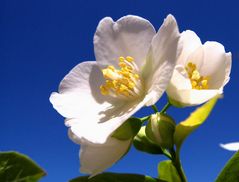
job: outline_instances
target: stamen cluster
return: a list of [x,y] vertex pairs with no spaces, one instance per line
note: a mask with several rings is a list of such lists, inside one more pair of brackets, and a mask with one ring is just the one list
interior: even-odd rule
[[209,87],[208,83],[209,79],[209,76],[204,76],[200,75],[200,74],[197,68],[196,64],[194,64],[191,62],[189,62],[185,68],[188,74],[189,80],[190,78],[191,84],[193,89],[201,90],[204,89],[208,89]]
[[119,56],[119,62],[118,64],[120,69],[116,69],[115,67],[111,65],[106,68],[102,70],[103,75],[106,80],[104,84],[100,86],[100,90],[103,95],[110,95],[115,97],[118,96],[127,96],[125,97],[139,95],[139,90],[141,86],[141,85],[139,77],[138,72],[139,71],[137,66],[134,62],[134,60],[132,57],[128,56],[125,58],[121,56],[120,58]]

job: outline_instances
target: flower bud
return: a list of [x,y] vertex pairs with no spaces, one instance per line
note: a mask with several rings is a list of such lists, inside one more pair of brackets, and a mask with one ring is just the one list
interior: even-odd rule
[[137,150],[151,154],[162,154],[163,152],[160,146],[154,143],[150,140],[149,139],[146,135],[145,132],[146,126],[143,126],[138,133],[134,138],[133,143],[134,146]]
[[175,128],[176,125],[173,119],[167,115],[165,114],[160,113],[156,113],[156,114],[151,115],[149,122],[146,127],[146,133],[147,137],[155,143],[159,145],[163,148],[168,148],[168,149],[172,148],[174,143],[173,140]]

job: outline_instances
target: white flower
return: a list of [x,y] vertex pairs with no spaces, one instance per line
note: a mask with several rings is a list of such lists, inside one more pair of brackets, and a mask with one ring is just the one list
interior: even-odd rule
[[239,142],[232,142],[234,143],[220,144],[221,147],[227,150],[232,151],[238,151],[239,149]]
[[225,53],[224,47],[220,43],[211,41],[206,42],[202,45],[200,40],[198,36],[192,31],[187,30],[181,33],[181,36],[178,44],[182,47],[182,51],[178,58],[175,69],[171,81],[167,90],[168,95],[171,103],[177,106],[188,106],[201,104],[205,102],[215,96],[223,93],[223,87],[226,85],[230,78],[231,64],[231,53]]
[[112,133],[137,111],[144,106],[149,106],[156,103],[166,89],[172,75],[175,65],[177,46],[178,40],[180,35],[178,29],[176,21],[172,15],[168,15],[157,34],[150,22],[140,17],[134,16],[125,16],[114,22],[111,18],[107,17],[100,21],[94,36],[94,47],[96,62],[90,61],[81,63],[71,70],[65,77],[60,84],[59,89],[59,94],[55,92],[51,94],[50,101],[55,109],[63,116],[66,117],[66,125],[70,127],[69,132],[72,140],[81,145],[80,157],[81,159],[81,171],[87,173],[94,175],[104,170],[110,166],[124,155],[128,149],[131,141],[121,141],[111,137]]

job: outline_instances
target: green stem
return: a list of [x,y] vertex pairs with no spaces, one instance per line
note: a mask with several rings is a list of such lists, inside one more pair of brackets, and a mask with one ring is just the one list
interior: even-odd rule
[[169,150],[163,149],[161,146],[161,149],[164,155],[171,160],[172,160],[172,156],[171,155],[168,151]]
[[171,106],[172,106],[168,101],[167,103],[164,107],[160,112],[161,113],[166,113],[167,109]]
[[152,107],[155,113],[159,112],[156,105],[152,105]]
[[138,118],[143,122],[149,120],[150,116],[144,116],[146,117]]
[[186,176],[183,170],[179,155],[178,151],[176,154],[175,151],[176,150],[172,149],[170,151],[172,158],[173,165],[174,165],[177,170],[178,173],[180,177],[182,182],[187,182]]

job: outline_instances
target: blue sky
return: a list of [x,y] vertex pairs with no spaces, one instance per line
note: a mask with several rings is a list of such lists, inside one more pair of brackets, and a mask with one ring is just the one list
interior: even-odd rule
[[[1,103],[0,108],[1,119],[0,136],[0,150],[15,150],[28,155],[41,165],[49,173],[41,182],[65,181],[79,175],[79,162],[78,155],[79,147],[70,141],[67,136],[67,129],[64,125],[63,118],[54,110],[49,102],[49,96],[52,91],[56,91],[60,80],[77,64],[83,61],[94,60],[93,45],[93,36],[98,23],[104,16],[110,16],[115,20],[125,15],[132,14],[141,16],[149,20],[158,29],[166,15],[170,13],[177,19],[180,31],[188,29],[194,30],[204,42],[208,40],[215,40],[223,44],[227,51],[231,51],[233,55],[233,64],[231,80],[224,90],[224,97],[216,106],[206,123],[188,138],[182,149],[182,162],[189,180],[194,182],[213,181],[224,164],[234,154],[219,148],[218,143],[239,140],[238,123],[238,109],[236,105],[239,101],[238,90],[239,80],[238,76],[239,64],[239,24],[238,20],[239,14],[237,0],[219,1],[213,0],[209,1],[157,0],[140,1],[132,0],[111,1],[75,0],[34,0],[0,0],[0,99]],[[166,158],[159,156],[153,156],[139,152],[132,148],[128,155],[107,171],[119,172],[140,173],[155,176],[157,175],[157,163]],[[168,111],[178,122],[184,119],[195,108],[179,109],[173,108]],[[137,114],[140,116],[151,112],[151,108],[146,108]],[[161,108],[166,102],[166,95],[159,102],[158,107]]]

